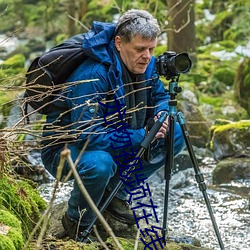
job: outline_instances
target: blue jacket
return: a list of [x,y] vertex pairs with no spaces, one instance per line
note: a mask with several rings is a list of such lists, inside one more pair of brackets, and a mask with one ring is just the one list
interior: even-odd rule
[[[72,74],[67,81],[68,86],[63,92],[63,101],[57,101],[53,110],[47,117],[47,123],[64,129],[63,130],[57,129],[57,132],[53,131],[45,131],[44,136],[55,136],[63,132],[62,138],[70,137],[70,140],[82,147],[88,138],[88,145],[87,149],[103,150],[112,153],[117,153],[117,149],[129,139],[123,136],[125,131],[117,131],[116,127],[117,121],[112,120],[109,124],[106,120],[108,114],[114,114],[117,107],[124,107],[125,103],[121,64],[117,56],[114,52],[114,39],[115,25],[110,23],[94,22],[92,28],[85,36],[83,43],[83,47],[88,57]],[[164,89],[162,82],[160,81],[155,68],[155,58],[153,57],[145,73],[148,88],[147,93],[148,107],[154,107],[152,116],[163,110],[168,111],[168,104],[169,96]],[[126,132],[130,135],[131,144],[134,146],[139,146],[145,136],[144,124],[138,129],[134,129],[126,128]],[[107,92],[114,90],[113,100],[105,105],[104,101],[107,96]],[[66,105],[67,112],[62,112]]]

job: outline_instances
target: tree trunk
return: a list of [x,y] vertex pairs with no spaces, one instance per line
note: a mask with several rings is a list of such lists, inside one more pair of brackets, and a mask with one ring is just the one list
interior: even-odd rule
[[73,19],[77,19],[76,14],[76,5],[75,0],[69,0],[67,4],[68,15],[70,16],[68,20],[69,20],[68,23],[68,32],[69,36],[72,36],[76,34],[76,21]]
[[168,49],[176,52],[177,53],[185,52],[189,53],[189,54],[193,61],[197,60],[196,59],[196,49],[195,26],[195,9],[194,11],[195,0],[182,0],[178,1],[174,0],[167,0],[168,7],[169,11],[168,37]]
[[80,21],[85,14],[86,14],[88,9],[87,6],[88,5],[87,0],[80,0],[79,2],[79,6],[78,17]]

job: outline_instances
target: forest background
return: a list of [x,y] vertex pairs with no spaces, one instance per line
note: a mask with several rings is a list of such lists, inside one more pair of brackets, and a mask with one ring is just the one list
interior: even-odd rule
[[[6,126],[4,121],[10,110],[11,105],[2,105],[17,95],[18,90],[17,86],[23,86],[25,81],[25,73],[30,62],[38,55],[73,35],[86,32],[91,26],[93,20],[115,22],[120,14],[126,10],[132,8],[146,9],[158,19],[162,32],[159,38],[159,44],[155,51],[155,57],[167,51],[173,51],[177,53],[188,52],[192,59],[193,65],[189,74],[181,77],[181,81],[186,81],[198,91],[200,104],[213,105],[213,113],[219,118],[225,116],[219,111],[222,106],[235,103],[237,112],[229,114],[227,118],[234,120],[247,119],[250,113],[250,105],[248,100],[248,94],[250,90],[249,69],[249,60],[250,52],[249,46],[250,30],[249,26],[250,18],[250,3],[246,0],[235,1],[231,0],[224,1],[218,0],[213,1],[209,0],[165,1],[154,0],[144,1],[119,1],[107,0],[103,1],[67,0],[46,0],[42,1],[22,0],[0,0],[1,25],[0,32],[4,37],[0,42],[0,61],[1,65],[0,78],[1,91],[0,96],[3,118],[1,127]],[[5,45],[17,38],[19,42],[13,50],[9,51]]]

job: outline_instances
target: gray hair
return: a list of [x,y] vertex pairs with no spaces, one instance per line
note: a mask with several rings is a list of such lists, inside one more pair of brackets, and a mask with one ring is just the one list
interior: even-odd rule
[[156,38],[160,33],[160,29],[157,20],[148,12],[144,10],[137,10],[133,9],[126,12],[120,17],[116,26],[116,36],[120,36],[124,41],[125,42],[130,42],[135,35],[139,35],[143,38],[148,40],[152,40]]

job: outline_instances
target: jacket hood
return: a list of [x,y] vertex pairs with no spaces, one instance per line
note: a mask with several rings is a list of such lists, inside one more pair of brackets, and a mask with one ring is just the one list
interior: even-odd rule
[[85,35],[82,46],[85,51],[86,55],[95,60],[108,65],[112,64],[112,60],[111,58],[113,55],[114,42],[115,28],[115,24],[111,23],[107,23],[94,21],[91,30],[85,34]]

